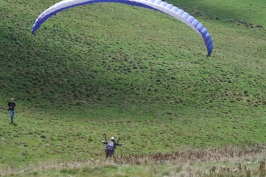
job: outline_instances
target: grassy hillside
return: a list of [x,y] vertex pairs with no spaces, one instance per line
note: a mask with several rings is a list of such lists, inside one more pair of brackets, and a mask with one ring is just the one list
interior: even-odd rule
[[252,1],[247,0],[235,1],[226,0],[222,2],[218,0],[208,1],[209,0],[193,1],[180,0],[178,1],[167,1],[172,3],[187,8],[190,12],[194,12],[196,16],[207,16],[212,19],[216,19],[217,16],[221,21],[226,23],[232,19],[238,20],[242,20],[253,24],[256,25],[266,25],[265,12],[266,4],[264,0]]
[[[264,0],[240,1],[171,1],[172,3],[185,9],[203,23],[211,34],[214,41],[215,48],[212,57],[207,58],[203,40],[185,25],[164,14],[146,9],[117,4],[96,4],[71,9],[60,13],[45,22],[34,37],[31,33],[32,25],[39,14],[57,1],[52,0],[42,1],[5,0],[0,2],[0,68],[0,101],[2,108],[0,114],[0,169],[19,168],[36,163],[96,159],[103,158],[102,133],[106,132],[108,136],[122,136],[126,146],[116,153],[126,155],[131,153],[144,154],[174,151],[187,148],[218,146],[231,144],[264,143],[265,139],[264,129],[265,125],[266,85],[265,80],[266,30],[260,26],[266,27],[266,4]],[[18,108],[16,119],[16,126],[9,125],[6,104],[11,97],[15,97]]]

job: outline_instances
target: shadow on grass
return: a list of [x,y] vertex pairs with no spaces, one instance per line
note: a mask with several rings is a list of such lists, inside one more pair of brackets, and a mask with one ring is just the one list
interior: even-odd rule
[[17,126],[17,123],[10,123],[10,125],[15,126]]
[[[146,81],[139,77],[143,75],[136,76],[138,86],[134,83],[129,82],[126,77],[131,77],[131,73],[128,74],[129,69],[114,65],[112,69],[109,73],[115,73],[111,80],[105,69],[109,63],[104,63],[98,64],[103,60],[108,60],[107,54],[111,55],[111,53],[103,54],[94,54],[103,52],[106,48],[103,44],[96,40],[84,40],[87,36],[83,34],[71,34],[57,24],[51,30],[46,32],[45,26],[42,30],[43,34],[37,33],[35,37],[31,33],[32,19],[32,15],[24,11],[18,16],[8,9],[4,9],[0,14],[4,19],[0,24],[0,45],[4,47],[0,52],[0,59],[5,64],[0,66],[0,84],[2,87],[0,94],[8,98],[13,97],[25,104],[34,104],[35,109],[53,106],[59,108],[66,107],[74,105],[81,106],[88,104],[108,103],[110,106],[123,105],[125,100],[129,99],[139,101],[139,96],[134,95],[136,89],[141,90]],[[126,56],[118,56],[126,52],[122,52],[114,55],[111,62],[120,64],[120,58],[126,58]],[[147,68],[144,72],[148,72]],[[127,76],[123,75],[127,72]],[[122,75],[122,81],[120,74]]]

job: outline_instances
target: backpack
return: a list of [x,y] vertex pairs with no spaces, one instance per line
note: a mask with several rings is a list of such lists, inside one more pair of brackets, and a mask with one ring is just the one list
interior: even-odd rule
[[114,150],[115,146],[115,142],[111,141],[109,141],[106,146],[106,150]]

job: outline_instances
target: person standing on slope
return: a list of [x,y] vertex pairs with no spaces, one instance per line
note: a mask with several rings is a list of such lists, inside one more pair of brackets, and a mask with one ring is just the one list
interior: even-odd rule
[[14,123],[14,119],[16,107],[16,105],[14,101],[14,98],[11,98],[10,102],[8,104],[8,109],[7,109],[9,112],[10,116],[10,120],[11,122],[9,123],[13,124]]

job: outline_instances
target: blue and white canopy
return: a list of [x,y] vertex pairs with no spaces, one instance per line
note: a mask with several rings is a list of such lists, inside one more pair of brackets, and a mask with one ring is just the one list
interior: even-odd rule
[[211,55],[213,49],[213,45],[211,36],[205,27],[196,19],[183,10],[168,3],[160,0],[64,0],[62,1],[57,3],[53,5],[40,14],[33,25],[32,30],[33,35],[34,33],[42,24],[44,22],[50,17],[63,10],[77,6],[85,5],[89,4],[98,3],[103,3],[107,2],[112,3],[119,3],[142,7],[157,10],[169,15],[184,23],[190,27],[200,35],[203,39],[205,43],[208,52],[207,56]]

